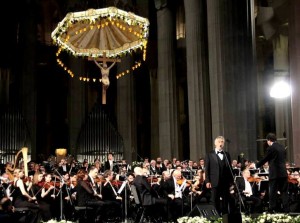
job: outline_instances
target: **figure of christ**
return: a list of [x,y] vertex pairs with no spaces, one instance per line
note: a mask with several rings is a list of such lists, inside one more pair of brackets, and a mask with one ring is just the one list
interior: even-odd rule
[[109,86],[110,82],[109,79],[109,73],[110,69],[114,66],[116,62],[114,62],[108,67],[107,68],[107,64],[105,61],[102,66],[100,62],[99,64],[96,60],[94,60],[95,64],[100,68],[102,76],[102,83],[105,89],[106,90]]

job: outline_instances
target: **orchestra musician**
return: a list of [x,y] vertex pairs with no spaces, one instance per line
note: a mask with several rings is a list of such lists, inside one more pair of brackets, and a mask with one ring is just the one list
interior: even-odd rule
[[25,183],[26,180],[30,181],[30,178],[25,178],[25,175],[23,170],[19,169],[15,169],[13,173],[14,173],[14,182],[12,187],[11,188],[12,191],[11,194],[13,198],[13,206],[16,208],[29,208],[29,213],[26,219],[27,222],[34,223],[39,222],[40,218],[39,206],[36,202],[36,197],[33,195],[29,195],[29,191],[32,185],[30,182],[27,187]]
[[163,197],[164,195],[163,190],[163,186],[164,184],[171,176],[170,172],[167,170],[166,170],[162,172],[162,176],[158,178],[156,182],[152,183],[152,187],[157,193],[159,197]]
[[122,198],[118,192],[118,181],[113,182],[114,176],[114,174],[112,170],[107,170],[103,173],[103,177],[105,180],[102,186],[102,196],[103,200],[107,205],[106,214],[108,218],[121,218],[122,208],[121,203],[122,205]]
[[58,194],[60,190],[61,185],[59,181],[58,180],[57,182],[55,177],[53,181],[53,177],[52,174],[48,173],[47,173],[43,175],[44,179],[44,180],[41,192],[41,200],[49,205],[51,213],[51,217],[54,218],[58,218],[59,216],[59,200],[57,197]]
[[193,193],[194,197],[194,202],[192,202],[197,204],[205,202],[205,203],[209,203],[210,199],[210,190],[207,189],[205,181],[205,174],[204,170],[200,169],[198,169],[191,185],[190,190]]
[[[122,187],[125,182],[125,185],[120,195],[122,196],[122,202],[124,215],[125,217],[134,219],[134,213],[137,211],[135,207],[134,193],[132,189],[133,182],[134,178],[135,177],[133,173],[128,173],[121,186]],[[124,208],[127,207],[127,209]]]
[[7,197],[11,199],[12,201],[12,198],[10,196],[10,187],[12,186],[11,182],[9,178],[9,176],[5,171],[0,178],[0,188],[1,192],[0,199],[4,198],[2,197]]
[[288,190],[290,207],[290,211],[293,212],[299,212],[300,210],[300,189],[299,191],[300,186],[300,182],[299,171],[295,170],[297,171],[291,172],[293,171],[289,171],[288,176]]
[[187,186],[187,181],[182,176],[181,170],[175,169],[171,177],[165,181],[162,185],[162,188],[164,195],[165,198],[168,198],[168,208],[171,220],[175,221],[176,222],[178,218],[183,216],[187,213],[188,207],[185,203],[184,200],[187,196],[189,192],[189,188]]
[[156,192],[151,186],[146,177],[142,168],[140,167],[135,167],[134,169],[134,173],[135,177],[133,183],[136,189],[139,200],[144,207],[146,207],[150,214],[154,219],[159,219],[162,217],[166,217],[167,199],[159,197],[158,196]]
[[152,160],[151,159],[149,168],[150,174],[150,175],[154,176],[159,175],[158,172],[158,170],[156,164],[156,160]]
[[71,167],[70,164],[68,164],[66,159],[64,158],[62,158],[59,163],[58,166],[58,171],[61,175],[63,172],[69,172]]
[[98,170],[98,174],[102,174],[103,172],[103,168],[102,164],[100,160],[96,160],[94,163],[94,165]]
[[18,222],[19,218],[19,216],[13,211],[15,210],[12,204],[12,202],[9,198],[5,196],[0,199],[0,221],[3,222]]
[[259,198],[257,188],[256,183],[259,182],[259,178],[257,178],[251,177],[250,172],[248,169],[244,169],[242,172],[242,177],[238,177],[236,178],[237,192],[240,194],[244,204],[245,204],[246,201],[250,201],[254,202],[251,205],[250,212],[253,213],[260,213],[262,210],[261,203],[261,199]]
[[89,168],[88,177],[87,181],[90,183],[91,187],[95,192],[98,196],[100,198],[102,198],[102,193],[100,193],[100,191],[101,187],[100,189],[101,184],[98,184],[96,181],[96,179],[98,175],[99,170],[98,170],[96,166],[92,166]]
[[113,153],[109,152],[111,153],[108,153],[107,157],[107,161],[105,161],[104,166],[104,171],[106,170],[110,170],[114,172],[115,173],[119,173],[119,168],[117,164],[114,160],[114,158]]
[[73,190],[71,187],[70,174],[67,172],[63,172],[61,176],[62,176],[62,185],[58,194],[61,193],[62,193],[62,203],[59,204],[62,205],[62,209],[66,220],[71,220],[72,218],[74,205],[73,204],[74,200],[72,197]]
[[82,207],[87,207],[85,206],[91,207],[96,209],[94,218],[95,216],[96,220],[96,222],[100,221],[100,220],[105,214],[105,203],[101,200],[99,199],[99,195],[97,194],[95,190],[92,189],[92,186],[88,180],[88,174],[86,170],[80,169],[77,173],[76,195],[76,200],[77,206]]
[[[37,177],[37,182],[33,183],[32,188],[33,193],[36,198],[39,205],[39,207],[41,211],[41,216],[43,221],[46,222],[52,219],[53,217],[51,208],[50,204],[46,199],[42,198],[42,189],[43,191],[45,181],[44,176],[41,172]],[[52,198],[51,201],[53,200]]]

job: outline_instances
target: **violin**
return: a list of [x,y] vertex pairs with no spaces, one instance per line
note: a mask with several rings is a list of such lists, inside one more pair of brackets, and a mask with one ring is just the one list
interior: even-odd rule
[[40,187],[43,187],[45,183],[45,181],[40,181],[36,184]]
[[292,176],[289,175],[288,178],[288,182],[294,184],[298,184],[299,183],[297,179],[292,177]]
[[111,184],[114,186],[120,187],[121,186],[123,182],[122,181],[114,180],[110,182],[112,183]]
[[22,178],[22,180],[24,183],[31,182],[32,182],[32,178],[30,177],[26,177]]
[[60,187],[60,182],[54,182],[50,181],[52,182],[44,182],[44,183],[43,187],[48,190],[51,186],[54,186],[56,190],[60,190],[57,188]]
[[258,177],[255,177],[251,176],[246,180],[251,183],[254,182],[258,183],[261,182],[262,178]]
[[181,185],[185,182],[183,181],[186,181],[186,186],[189,187],[191,185],[192,181],[193,180],[187,180],[184,178],[182,178],[176,181],[178,185],[182,186]]

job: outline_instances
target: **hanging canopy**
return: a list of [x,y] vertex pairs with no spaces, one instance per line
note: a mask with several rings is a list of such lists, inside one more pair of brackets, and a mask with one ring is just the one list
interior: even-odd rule
[[75,56],[86,57],[91,57],[95,58],[102,57],[105,52],[106,57],[115,58],[124,55],[132,50],[141,49],[144,51],[143,56],[145,60],[149,23],[148,19],[136,15],[132,13],[121,10],[114,7],[107,7],[109,8],[95,9],[90,9],[86,11],[68,13],[62,21],[60,22],[52,33],[51,36],[55,43],[61,47],[61,49],[67,51]]

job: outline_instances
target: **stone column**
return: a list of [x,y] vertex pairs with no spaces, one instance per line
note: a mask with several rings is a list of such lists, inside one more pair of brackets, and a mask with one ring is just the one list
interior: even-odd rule
[[171,10],[167,6],[166,1],[158,0],[155,3],[157,11],[158,49],[158,68],[157,72],[158,80],[158,97],[159,119],[159,144],[160,156],[163,158],[170,158],[178,155],[178,121],[177,100],[176,83],[174,42],[175,34],[173,21],[174,21]]
[[299,65],[300,57],[300,13],[299,15],[300,9],[300,1],[296,0],[292,0],[290,5],[289,30],[289,48],[290,70],[290,75],[292,91],[291,100],[292,125],[292,129],[293,143],[292,141],[294,162],[298,167],[300,163],[300,131],[300,91],[299,87],[300,83],[300,63]]
[[10,82],[11,70],[7,68],[4,68],[0,67],[0,106],[7,106],[9,102],[9,88]]
[[212,111],[211,109],[212,121],[212,131],[213,137],[224,133],[223,101],[223,97],[222,97],[224,89],[223,88],[223,76],[224,76],[222,68],[221,60],[221,51],[222,47],[221,34],[222,36],[221,30],[220,5],[220,1],[216,0],[207,1],[208,27],[208,37],[209,59],[209,71],[210,77],[211,99],[211,105]]
[[[280,35],[273,40],[273,44],[274,72],[274,83],[278,81],[288,81],[289,70],[288,53],[288,36]],[[274,98],[275,110],[276,133],[279,143],[289,147],[289,140],[283,139],[290,135],[289,127],[290,125],[289,119],[290,115],[290,97],[286,98]],[[288,149],[288,153],[288,157],[290,157],[290,150]]]
[[23,39],[22,46],[23,46],[20,55],[23,55],[21,67],[20,72],[22,72],[21,89],[20,94],[21,92],[20,98],[22,106],[22,116],[23,114],[27,124],[30,132],[30,138],[27,143],[31,143],[31,145],[27,145],[29,148],[29,152],[31,152],[31,159],[36,159],[36,129],[37,119],[36,121],[37,113],[36,115],[37,107],[37,91],[35,79],[36,71],[36,42],[37,40],[36,35],[37,31],[36,26],[34,15],[34,7],[36,6],[33,1],[29,1],[19,6],[23,9],[22,11],[27,13],[19,16],[24,16],[22,22],[20,26],[20,39]]
[[[129,164],[133,160],[137,160],[137,144],[136,121],[136,113],[135,98],[134,94],[135,90],[132,71],[129,73],[122,77],[117,80],[117,114],[118,130],[120,134],[123,138],[124,146],[124,160],[125,158]],[[123,71],[131,68],[130,64],[132,64],[132,58],[129,56],[122,58],[121,63],[118,63],[117,69],[117,73],[123,72]]]
[[[68,107],[67,105],[68,111],[69,133],[69,143],[70,147],[68,153],[73,155],[77,155],[77,150],[76,145],[80,130],[87,114],[90,113],[86,105],[87,91],[86,89],[88,88],[87,84],[81,81],[70,78],[69,83],[69,88]],[[79,62],[75,57],[70,57],[70,68],[74,73],[79,74],[84,74],[84,68],[83,61]],[[78,79],[78,76],[73,77]],[[101,74],[98,75],[101,76]]]
[[[153,153],[159,153],[158,149],[159,147],[158,133],[157,129],[159,129],[158,118],[159,110],[157,105],[158,103],[158,91],[157,70],[155,69],[153,69],[149,71],[150,75],[150,81],[151,101],[151,148],[151,156],[155,155]],[[156,157],[160,155],[158,154],[157,155]]]
[[254,35],[254,6],[253,1],[244,0],[238,1],[227,0],[223,1],[215,0],[209,0],[207,4],[208,32],[209,71],[210,79],[212,137],[214,138],[219,135],[223,135],[226,139],[226,148],[231,154],[232,158],[236,158],[242,151],[248,159],[256,159],[257,150],[256,147],[256,104],[257,98],[256,94],[255,63],[254,58],[255,52]]
[[201,57],[205,52],[205,41],[203,29],[203,20],[205,21],[202,11],[203,7],[202,1],[196,0],[184,0],[186,29],[187,73],[188,103],[189,113],[190,157],[194,157],[194,160],[204,156],[206,152],[206,148],[211,144],[211,134],[210,116],[209,97],[209,81],[208,72],[206,72],[205,60]]

